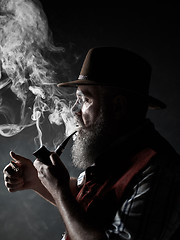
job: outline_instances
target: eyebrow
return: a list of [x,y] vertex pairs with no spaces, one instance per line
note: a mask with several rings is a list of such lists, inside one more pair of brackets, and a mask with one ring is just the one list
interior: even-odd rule
[[77,90],[76,92],[76,96],[80,96],[84,95],[81,90]]
[[86,90],[80,91],[82,90],[77,90],[76,93],[77,96],[82,96],[83,95],[88,97],[92,97],[92,95],[90,91]]

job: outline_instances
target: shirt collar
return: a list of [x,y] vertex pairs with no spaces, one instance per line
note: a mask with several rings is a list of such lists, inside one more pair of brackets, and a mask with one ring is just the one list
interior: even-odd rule
[[142,149],[148,146],[150,144],[149,143],[148,139],[151,132],[154,127],[152,123],[147,119],[143,124],[139,126],[129,133],[124,136],[120,137],[109,145],[105,151],[95,160],[95,164],[88,168],[87,167],[86,174],[86,181],[94,179],[101,182],[113,175],[117,175],[119,176],[123,174],[131,165],[131,160],[132,156]]

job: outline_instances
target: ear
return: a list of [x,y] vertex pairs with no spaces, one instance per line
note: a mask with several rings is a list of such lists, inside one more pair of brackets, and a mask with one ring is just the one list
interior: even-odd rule
[[125,96],[121,95],[116,95],[113,100],[113,111],[116,118],[121,118],[121,119],[126,117],[127,113],[127,100]]

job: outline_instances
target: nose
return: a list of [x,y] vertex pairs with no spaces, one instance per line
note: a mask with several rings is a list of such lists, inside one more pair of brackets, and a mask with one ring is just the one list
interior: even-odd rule
[[72,107],[71,110],[72,113],[77,115],[81,115],[82,102],[81,104],[77,99],[76,101]]

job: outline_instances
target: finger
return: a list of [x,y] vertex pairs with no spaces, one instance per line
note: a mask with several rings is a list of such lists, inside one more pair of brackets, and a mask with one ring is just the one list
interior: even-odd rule
[[10,192],[14,192],[18,191],[23,190],[23,184],[19,184],[19,185],[7,187],[7,190]]
[[5,174],[9,173],[9,170],[8,169],[10,168],[10,164],[8,164],[3,170],[3,174]]
[[10,181],[17,181],[21,178],[17,177],[13,177],[12,175],[5,174],[7,175],[4,175],[4,181],[7,181],[5,182]]
[[61,161],[59,157],[56,153],[52,153],[50,156],[50,160],[51,160],[53,166],[55,166],[60,169],[61,169],[62,172],[63,168],[66,172],[67,170],[65,166],[62,161]]
[[17,180],[21,178],[21,176],[14,175],[10,174],[6,173],[8,174],[4,174],[4,181],[8,181],[10,178],[13,182],[13,180]]
[[47,175],[48,170],[50,167],[51,166],[46,166],[48,165],[42,163],[42,162],[37,159],[36,159],[33,164],[34,164],[35,169],[36,168],[38,175],[38,177],[40,180],[46,177]]
[[59,165],[63,165],[63,164],[60,159],[58,155],[55,153],[53,153],[50,155],[50,159],[52,163],[52,165],[56,166]]
[[9,176],[10,177],[11,176],[15,177],[19,175],[18,171],[15,171],[13,168],[11,163],[7,165],[3,170],[3,174]]
[[5,186],[9,189],[17,189],[23,186],[24,184],[24,183],[22,180],[21,182],[14,184],[5,182]]
[[40,161],[37,159],[36,159],[33,164],[34,166],[37,170],[38,172],[39,170],[44,164]]
[[4,179],[5,183],[14,184],[18,184],[23,182],[23,179],[21,178],[15,178],[17,179],[13,178],[5,177]]
[[20,159],[20,157],[12,151],[10,151],[10,154],[11,158],[15,160],[15,161]]
[[17,162],[24,163],[22,162],[29,160],[25,158],[22,156],[17,154],[12,151],[10,151],[10,155],[13,160],[15,160],[16,164]]
[[14,161],[13,159],[10,164],[11,164],[12,169],[17,172],[21,169],[19,167]]

